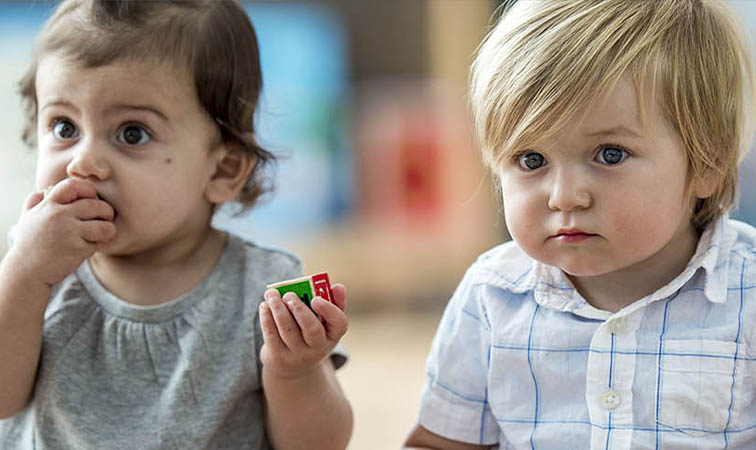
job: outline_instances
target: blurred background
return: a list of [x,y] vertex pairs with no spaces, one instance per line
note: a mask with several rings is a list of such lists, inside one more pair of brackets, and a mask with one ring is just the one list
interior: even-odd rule
[[[328,271],[332,281],[344,283],[349,291],[350,330],[343,340],[352,357],[339,376],[355,410],[355,430],[350,448],[358,450],[398,449],[415,420],[424,377],[425,358],[443,308],[467,267],[482,251],[508,238],[489,179],[474,143],[466,95],[467,72],[475,49],[488,28],[500,0],[316,0],[304,2],[278,1],[243,1],[260,39],[264,89],[256,120],[260,143],[280,157],[275,173],[276,191],[250,213],[236,218],[232,209],[220,211],[215,224],[266,245],[281,248],[301,256],[307,273]],[[28,64],[35,35],[54,7],[54,1],[0,1],[0,189],[5,195],[0,207],[0,236],[4,236],[17,218],[23,199],[34,187],[34,153],[21,143],[22,113],[16,86]],[[756,155],[751,154],[742,167],[741,203],[733,216],[756,224]],[[756,1],[730,0],[751,29],[756,31]],[[5,240],[0,238],[0,255],[6,251]]]

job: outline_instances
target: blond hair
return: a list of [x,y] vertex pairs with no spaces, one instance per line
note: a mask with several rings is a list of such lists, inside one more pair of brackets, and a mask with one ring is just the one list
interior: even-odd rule
[[756,105],[754,69],[746,31],[726,2],[721,0],[521,0],[506,11],[482,43],[472,67],[470,94],[476,129],[484,160],[494,172],[524,145],[555,133],[573,116],[583,111],[615,85],[624,74],[632,75],[642,106],[642,94],[649,91],[666,118],[680,136],[687,152],[688,182],[714,176],[718,186],[710,197],[696,201],[692,223],[699,228],[730,209],[734,203],[737,185],[737,166],[748,150],[753,134]]

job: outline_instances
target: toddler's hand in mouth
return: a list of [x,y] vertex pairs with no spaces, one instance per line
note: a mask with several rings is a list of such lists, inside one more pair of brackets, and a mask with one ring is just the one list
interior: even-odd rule
[[117,212],[111,203],[100,195],[101,194],[97,193],[97,199],[104,202],[109,204],[113,210],[113,216],[112,221],[116,221],[115,220],[118,214]]

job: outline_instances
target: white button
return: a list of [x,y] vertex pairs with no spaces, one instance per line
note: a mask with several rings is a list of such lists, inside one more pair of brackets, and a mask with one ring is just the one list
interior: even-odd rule
[[621,317],[613,319],[609,322],[609,329],[612,334],[621,334],[625,332],[626,326],[626,322],[624,318]]
[[621,401],[619,392],[613,390],[609,390],[601,394],[601,401],[603,405],[606,409],[612,410],[618,407]]

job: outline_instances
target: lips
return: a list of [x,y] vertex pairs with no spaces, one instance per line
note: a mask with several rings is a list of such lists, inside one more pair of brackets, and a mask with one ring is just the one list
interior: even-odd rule
[[590,238],[598,236],[597,234],[585,232],[585,231],[575,228],[565,228],[560,230],[552,237],[555,239],[562,242],[569,243],[574,243],[581,242]]

